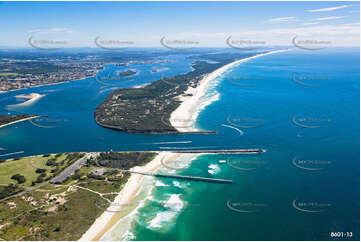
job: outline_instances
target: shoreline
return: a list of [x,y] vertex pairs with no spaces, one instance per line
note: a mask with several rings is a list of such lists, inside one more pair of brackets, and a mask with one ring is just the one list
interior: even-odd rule
[[18,91],[22,90],[26,90],[38,87],[49,86],[58,85],[72,82],[77,81],[79,81],[87,78],[94,77],[96,76],[94,75],[95,76],[91,76],[78,79],[71,80],[58,82],[52,83],[43,84],[27,87],[15,89],[13,89],[5,91],[0,91],[0,94],[4,94],[6,93]]
[[8,105],[5,107],[9,108],[13,108],[29,106],[30,105],[41,99],[43,97],[47,95],[36,93],[32,93],[28,94],[21,94],[14,96],[17,98],[22,98],[29,99],[23,102],[18,104]]
[[[60,82],[52,83],[37,85],[34,86],[21,88],[17,89],[13,89],[5,91],[0,91],[0,94],[4,94],[6,93],[13,92],[23,90],[25,90],[38,87],[49,86],[55,85],[62,84],[74,81],[78,81],[76,80],[72,80],[68,81],[64,81]],[[81,80],[83,79],[79,79],[77,80]]]
[[[195,127],[197,118],[199,114],[199,110],[196,109],[199,107],[199,102],[201,98],[206,92],[211,81],[221,75],[230,68],[240,64],[259,57],[266,56],[272,54],[284,52],[291,50],[289,49],[284,49],[282,50],[278,50],[270,51],[265,53],[259,54],[232,62],[221,67],[210,73],[205,75],[199,83],[196,88],[189,87],[186,92],[178,97],[182,102],[171,114],[169,120],[172,126],[180,132],[196,132],[200,130]],[[190,96],[184,97],[184,94],[193,94]],[[204,108],[213,102],[213,101],[202,107]]]
[[41,117],[37,115],[35,116],[29,117],[22,119],[21,119],[14,121],[11,122],[6,124],[0,125],[0,128],[2,128],[16,123],[25,121],[36,118]]
[[[271,51],[235,61],[223,66],[204,76],[196,88],[189,87],[185,93],[179,96],[182,102],[178,108],[171,113],[170,118],[171,125],[179,132],[199,132],[199,130],[194,127],[196,118],[198,114],[196,107],[199,106],[199,99],[205,94],[210,82],[230,68],[236,65],[258,57],[288,51],[288,50],[281,50]],[[79,240],[82,241],[99,241],[108,231],[112,229],[123,216],[117,216],[118,212],[114,212],[104,211],[94,222],[88,230],[82,236]],[[111,205],[114,204],[122,204],[122,206],[126,206],[135,198],[137,193],[141,188],[141,181],[144,176],[139,174],[132,174],[113,202],[108,208],[109,210],[118,211],[119,207]],[[154,159],[143,167],[134,167],[132,170],[140,171],[149,173],[157,170],[162,167],[160,160],[165,159],[165,163],[175,159],[182,154],[169,151],[160,151]],[[184,97],[184,94],[190,94],[194,94],[189,97]]]
[[[140,174],[134,174],[133,172],[126,183],[114,200],[108,208],[111,211],[105,211],[95,220],[91,226],[82,236],[79,240],[82,241],[95,241],[100,240],[102,236],[112,228],[122,217],[117,216],[121,211],[117,205],[117,204],[121,204],[126,207],[136,196],[136,195],[141,188],[142,183],[141,182],[144,176]],[[178,158],[181,154],[176,153],[167,151],[160,151],[154,159],[145,165],[140,167],[133,167],[131,170],[148,173],[154,172],[160,168],[163,167],[161,161],[164,160],[168,162]],[[113,211],[120,211],[118,212],[111,212]]]

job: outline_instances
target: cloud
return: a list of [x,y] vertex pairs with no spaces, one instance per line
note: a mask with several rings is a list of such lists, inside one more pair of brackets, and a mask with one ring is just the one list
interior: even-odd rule
[[181,36],[191,39],[195,39],[203,44],[207,44],[210,46],[226,46],[225,41],[229,36],[236,39],[264,41],[269,45],[291,45],[292,38],[297,35],[301,38],[306,38],[331,41],[334,46],[359,46],[360,40],[360,28],[359,23],[355,23],[332,25],[315,25],[295,27],[279,28],[271,28],[255,30],[251,30],[241,29],[235,32],[226,32],[204,33],[194,33],[190,32],[186,33],[181,33]]
[[305,11],[312,12],[327,12],[336,10],[345,8],[353,6],[351,5],[341,5],[343,6],[339,6],[326,8],[319,9],[307,10]]
[[72,30],[67,28],[50,28],[48,29],[37,29],[28,31],[29,33],[42,34],[69,34],[76,33]]
[[319,24],[319,22],[307,22],[302,25],[307,26]]
[[274,23],[285,22],[295,21],[296,19],[296,17],[283,17],[279,18],[275,18],[269,19],[266,21]]
[[331,20],[344,18],[344,16],[329,16],[331,17],[326,17],[311,19],[314,21],[320,21]]

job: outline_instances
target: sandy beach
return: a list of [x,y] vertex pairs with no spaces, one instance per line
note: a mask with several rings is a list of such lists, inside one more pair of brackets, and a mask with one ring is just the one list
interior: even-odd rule
[[31,117],[30,117],[22,119],[17,120],[6,124],[0,125],[0,128],[11,125],[16,123],[21,122],[32,119],[40,117],[41,116],[33,116]]
[[[185,94],[192,94],[192,96],[188,96],[182,95],[178,97],[182,102],[180,106],[172,113],[170,118],[171,124],[181,132],[196,131],[194,126],[197,114],[195,112],[196,108],[199,104],[200,98],[205,94],[209,84],[211,81],[223,73],[228,69],[239,64],[255,58],[281,52],[288,51],[286,50],[278,50],[256,55],[251,57],[235,61],[224,66],[205,76],[204,77],[196,88],[189,87]],[[123,205],[126,206],[134,199],[137,193],[141,188],[141,182],[144,176],[139,174],[132,174],[124,187],[117,196],[112,204],[108,208],[109,211],[105,211],[93,224],[83,236],[80,240],[85,241],[83,240],[93,241],[100,240],[105,233],[109,230],[121,219],[115,211],[119,211]],[[177,158],[182,154],[162,151],[150,162],[144,166],[131,168],[135,171],[151,173],[162,167],[161,160],[163,160],[165,164]]]
[[23,90],[25,90],[38,87],[50,86],[62,84],[74,81],[76,81],[81,80],[86,78],[80,78],[82,79],[77,79],[68,81],[64,81],[60,82],[52,83],[37,85],[29,87],[20,88],[16,89],[12,89],[7,91],[0,91],[0,95],[2,93],[13,92]]
[[23,98],[28,99],[28,100],[18,104],[10,105],[7,106],[8,108],[21,107],[29,106],[34,103],[40,99],[45,96],[38,93],[33,93],[26,95],[27,94],[22,94],[14,96],[17,98]]
[[197,108],[200,103],[200,99],[206,92],[210,82],[222,74],[228,69],[237,65],[248,61],[253,59],[272,54],[284,52],[290,49],[286,49],[284,50],[279,50],[271,51],[266,53],[258,54],[254,56],[238,60],[223,66],[217,69],[211,73],[204,76],[205,77],[201,80],[196,88],[189,87],[185,94],[192,94],[192,96],[181,95],[178,97],[180,101],[182,101],[181,105],[175,110],[171,113],[170,122],[174,128],[181,132],[199,131],[195,126],[196,120],[198,115]]
[[[137,193],[141,188],[141,182],[144,176],[139,174],[132,174],[123,188],[114,200],[112,204],[108,207],[108,211],[106,211],[99,217],[96,220],[88,230],[80,239],[82,241],[93,241],[100,240],[103,235],[110,229],[115,225],[120,218],[115,211],[121,211],[122,205],[126,206],[133,200]],[[161,161],[167,163],[179,157],[181,155],[176,153],[163,151],[162,152],[158,152],[158,154],[152,161],[141,167],[135,167],[130,170],[141,172],[152,173],[158,169],[162,167]]]

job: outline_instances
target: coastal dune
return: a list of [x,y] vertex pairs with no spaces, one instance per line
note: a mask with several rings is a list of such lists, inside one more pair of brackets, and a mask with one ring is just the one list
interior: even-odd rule
[[182,102],[180,106],[175,110],[171,114],[170,118],[170,122],[174,128],[181,132],[194,132],[199,131],[195,126],[196,120],[199,113],[197,109],[200,105],[200,100],[202,96],[204,96],[211,81],[221,75],[230,68],[253,59],[277,53],[288,51],[290,49],[286,49],[282,50],[277,50],[255,55],[254,56],[238,60],[223,66],[208,74],[204,76],[196,88],[189,87],[185,94],[191,94],[191,96],[184,96],[182,95],[178,97]]

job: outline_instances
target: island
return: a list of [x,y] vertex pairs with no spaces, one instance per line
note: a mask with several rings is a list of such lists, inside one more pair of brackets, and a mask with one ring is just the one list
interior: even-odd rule
[[138,72],[131,70],[126,70],[126,71],[118,73],[119,76],[130,76],[135,74]]

